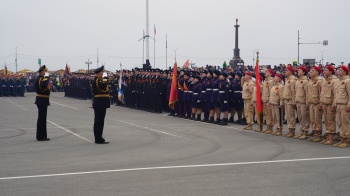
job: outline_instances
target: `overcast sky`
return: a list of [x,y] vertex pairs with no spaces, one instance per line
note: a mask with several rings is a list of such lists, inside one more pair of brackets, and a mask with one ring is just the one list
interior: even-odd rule
[[[298,46],[297,33],[300,29],[300,43],[329,41],[329,46],[315,45],[300,45],[300,60],[315,58],[318,62],[324,53],[324,62],[333,62],[337,64],[350,62],[350,19],[349,12],[350,4],[349,0],[207,0],[149,0],[150,20],[150,35],[153,36],[155,23],[156,27],[156,67],[164,69],[166,65],[166,59],[165,36],[168,35],[168,66],[173,66],[176,48],[178,64],[182,66],[188,58],[199,66],[212,65],[222,65],[224,61],[228,62],[233,58],[235,21],[239,18],[239,42],[240,54],[246,65],[253,63],[253,51],[258,49],[260,53],[260,64],[269,64],[290,63],[297,58],[297,50]],[[38,70],[38,58],[42,58],[42,64],[46,64],[50,70],[64,69],[66,62],[70,65],[72,71],[79,69],[88,69],[85,60],[92,59],[92,69],[97,67],[97,48],[99,48],[100,64],[105,63],[106,69],[113,71],[119,68],[119,64],[123,63],[123,68],[130,68],[142,65],[142,41],[137,42],[143,35],[143,31],[146,27],[146,0],[22,0],[0,0],[0,70],[5,62],[10,70],[15,71],[15,52],[16,46],[18,53],[18,71],[27,68],[33,70]],[[154,43],[150,40],[150,62],[154,66]]]

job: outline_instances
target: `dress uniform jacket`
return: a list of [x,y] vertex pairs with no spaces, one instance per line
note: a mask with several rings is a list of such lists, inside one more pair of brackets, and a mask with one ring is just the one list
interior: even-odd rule
[[35,87],[37,95],[36,97],[35,104],[40,105],[50,105],[49,100],[50,92],[49,79],[48,77],[38,76],[36,79],[35,83]]
[[106,79],[104,79],[96,77],[95,76],[92,86],[94,96],[93,101],[93,107],[96,108],[94,107],[110,108],[110,100],[109,95],[108,80]]
[[349,120],[350,116],[349,112],[346,112],[347,108],[350,108],[350,81],[349,76],[345,75],[345,76],[340,77],[338,81],[336,81],[334,85],[335,93],[335,97],[334,101],[337,107],[337,114],[338,126],[340,129],[340,137],[345,138],[350,138],[350,129]]

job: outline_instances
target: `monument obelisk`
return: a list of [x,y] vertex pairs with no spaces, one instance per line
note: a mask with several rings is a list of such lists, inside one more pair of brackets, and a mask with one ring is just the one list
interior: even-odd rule
[[231,68],[235,68],[238,69],[240,65],[242,70],[243,67],[242,66],[244,65],[244,61],[240,58],[240,49],[238,47],[238,27],[241,25],[238,25],[238,19],[236,19],[236,25],[234,26],[235,28],[235,40],[234,57],[230,60],[229,64]]

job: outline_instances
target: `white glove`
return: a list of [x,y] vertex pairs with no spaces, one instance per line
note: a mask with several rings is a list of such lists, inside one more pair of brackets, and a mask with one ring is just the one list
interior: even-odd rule
[[49,73],[47,71],[44,76],[44,77],[48,77],[49,75]]
[[227,101],[224,101],[224,103],[227,103]]

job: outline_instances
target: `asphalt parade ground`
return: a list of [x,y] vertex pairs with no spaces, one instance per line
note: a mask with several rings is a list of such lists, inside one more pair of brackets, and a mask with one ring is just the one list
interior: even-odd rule
[[[285,138],[242,130],[244,126],[231,124],[226,127],[171,117],[167,117],[167,113],[157,114],[114,106],[107,110],[104,133],[105,140],[111,142],[106,145],[93,144],[93,111],[90,100],[81,100],[64,97],[64,93],[51,93],[47,124],[50,141],[38,142],[35,138],[36,131],[37,109],[34,103],[35,94],[27,92],[26,97],[0,97],[0,195],[161,195],[267,195],[350,195],[350,148],[343,149],[311,142]],[[283,133],[288,132],[285,127]]]

